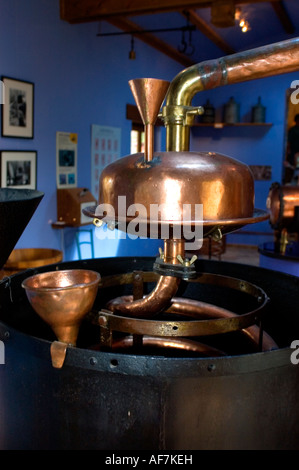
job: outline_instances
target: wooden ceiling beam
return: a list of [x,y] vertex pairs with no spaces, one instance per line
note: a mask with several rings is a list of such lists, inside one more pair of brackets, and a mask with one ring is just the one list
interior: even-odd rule
[[[184,9],[191,9],[211,7],[213,0],[151,0],[150,2],[143,0],[100,0],[60,0],[60,18],[70,23],[78,23],[96,21],[118,16],[130,16],[152,14],[174,11],[181,11]],[[269,2],[269,0],[234,0],[236,5]],[[272,0],[272,3],[278,3],[282,0]]]
[[121,16],[126,16],[145,15],[180,10],[183,8],[195,8],[203,6],[208,6],[212,2],[209,0],[152,0],[150,2],[139,0],[104,0],[100,1],[94,0],[60,0],[60,13],[61,19],[65,20],[71,23],[91,21],[107,19],[112,17]]
[[270,2],[282,25],[286,33],[291,34],[295,33],[295,28],[293,23],[288,13],[282,0],[278,0],[280,1],[272,1]]
[[158,38],[152,34],[147,32],[143,32],[143,28],[131,21],[125,18],[115,17],[117,18],[110,18],[106,21],[109,23],[123,31],[129,33],[132,31],[140,31],[141,34],[132,34],[137,38],[150,46],[161,52],[177,62],[181,64],[185,67],[189,67],[195,63],[192,59]]
[[223,40],[220,35],[213,30],[194,10],[189,10],[181,12],[188,20],[212,42],[218,47],[226,54],[232,54],[236,52],[236,51]]

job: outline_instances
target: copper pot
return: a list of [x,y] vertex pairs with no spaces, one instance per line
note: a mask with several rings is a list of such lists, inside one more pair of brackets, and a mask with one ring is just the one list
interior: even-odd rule
[[282,186],[277,182],[272,184],[269,191],[266,204],[268,210],[270,214],[270,223],[273,228],[276,229],[288,228],[292,223],[294,219],[295,215],[295,207],[299,206],[299,186],[295,186],[289,185]]

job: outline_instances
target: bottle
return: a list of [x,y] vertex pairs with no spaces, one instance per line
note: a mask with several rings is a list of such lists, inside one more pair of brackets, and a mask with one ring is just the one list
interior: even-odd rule
[[231,97],[229,101],[224,106],[224,123],[230,124],[237,123],[240,121],[240,105],[235,101],[233,97]]
[[214,123],[215,121],[215,109],[208,99],[207,99],[206,103],[204,106],[204,112],[202,116],[202,122],[205,123]]
[[261,96],[260,98],[259,96],[257,105],[253,106],[252,109],[252,122],[255,123],[264,123],[265,121],[265,116],[266,108],[261,103]]

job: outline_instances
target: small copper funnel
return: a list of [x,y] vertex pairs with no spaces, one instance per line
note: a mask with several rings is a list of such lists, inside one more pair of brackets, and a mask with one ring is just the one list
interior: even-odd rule
[[94,303],[97,293],[100,280],[100,274],[94,271],[79,269],[73,269],[71,270],[52,271],[39,274],[29,277],[23,281],[22,286],[26,291],[27,297],[32,307],[39,316],[51,327],[57,338],[61,342],[69,345],[76,346],[77,339],[81,323],[84,317],[91,309]]
[[145,129],[145,161],[151,161],[153,157],[153,146],[154,140],[153,136],[154,126],[160,109],[167,92],[170,83],[167,81],[156,79],[145,78],[141,79],[136,79],[129,81],[129,84],[143,122]]

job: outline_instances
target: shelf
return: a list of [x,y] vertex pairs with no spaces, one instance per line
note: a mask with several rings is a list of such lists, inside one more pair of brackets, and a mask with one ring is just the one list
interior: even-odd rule
[[248,127],[257,126],[265,126],[269,127],[272,126],[272,123],[232,123],[234,124],[226,123],[216,122],[214,123],[195,123],[191,126],[194,127],[215,127],[213,128],[221,129],[225,127],[237,127],[250,126]]

